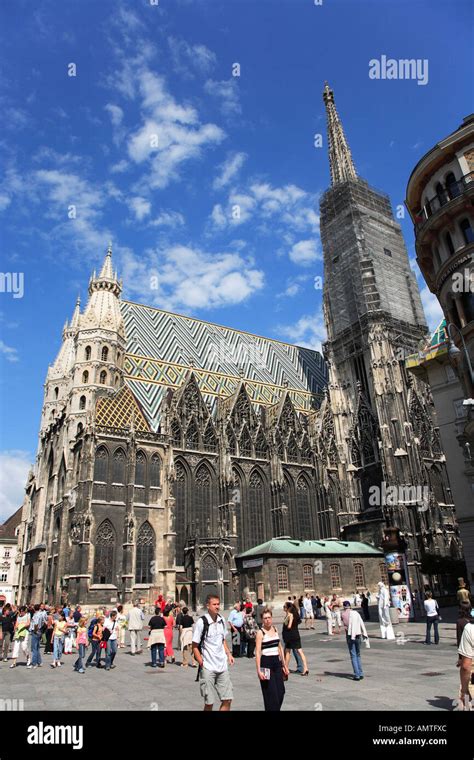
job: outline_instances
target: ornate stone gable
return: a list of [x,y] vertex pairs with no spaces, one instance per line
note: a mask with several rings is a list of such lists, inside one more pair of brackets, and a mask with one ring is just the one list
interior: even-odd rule
[[378,459],[378,447],[377,443],[380,436],[378,424],[369,404],[360,387],[359,386],[356,411],[350,437],[350,447],[352,464],[358,468],[365,467],[374,464]]

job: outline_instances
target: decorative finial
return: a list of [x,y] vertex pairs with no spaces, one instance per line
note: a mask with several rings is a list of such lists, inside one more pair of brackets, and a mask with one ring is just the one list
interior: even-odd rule
[[108,247],[107,250],[107,255],[110,256],[112,255],[112,241],[109,241]]

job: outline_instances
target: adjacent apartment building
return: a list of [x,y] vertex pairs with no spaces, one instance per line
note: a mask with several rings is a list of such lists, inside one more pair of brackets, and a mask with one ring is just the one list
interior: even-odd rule
[[421,351],[407,359],[407,368],[430,384],[436,408],[443,448],[446,454],[448,471],[470,582],[474,581],[474,279],[473,255],[474,251],[474,113],[465,118],[459,128],[436,144],[418,163],[412,172],[407,185],[406,204],[414,224],[417,259],[420,269],[429,288],[439,301],[445,317],[429,344]]

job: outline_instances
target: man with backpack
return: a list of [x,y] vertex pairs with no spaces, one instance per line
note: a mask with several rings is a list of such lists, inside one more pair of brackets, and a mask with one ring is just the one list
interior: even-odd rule
[[220,598],[214,594],[209,594],[206,600],[207,613],[198,619],[192,638],[193,648],[193,654],[199,666],[197,680],[199,680],[201,696],[204,700],[204,711],[212,711],[216,692],[221,702],[219,711],[229,711],[233,697],[233,690],[227,664],[234,665],[234,659],[228,647],[226,640],[226,621],[219,612],[220,606]]
[[102,641],[103,628],[104,618],[100,615],[93,618],[90,623],[88,629],[88,636],[91,643],[91,651],[86,663],[86,668],[92,666],[92,661],[95,657],[95,663],[97,668],[103,667],[100,663],[101,655],[101,650],[100,646]]

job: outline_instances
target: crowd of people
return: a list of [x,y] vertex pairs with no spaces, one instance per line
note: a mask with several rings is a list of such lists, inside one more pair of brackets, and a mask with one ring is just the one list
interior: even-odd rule
[[[0,610],[0,659],[14,669],[21,658],[29,670],[43,667],[43,656],[51,656],[50,667],[60,668],[69,654],[74,657],[73,670],[83,675],[90,666],[109,671],[115,668],[117,651],[124,648],[128,630],[131,656],[142,655],[145,638],[150,652],[150,667],[164,669],[168,663],[198,669],[197,677],[206,710],[212,709],[216,692],[220,700],[220,710],[229,710],[232,700],[232,686],[227,666],[240,657],[255,659],[257,674],[261,687],[265,710],[280,710],[285,694],[285,682],[291,672],[303,676],[309,676],[308,663],[301,643],[300,626],[314,630],[316,619],[326,619],[327,636],[345,634],[354,680],[361,681],[364,677],[361,655],[361,644],[371,647],[364,621],[370,620],[369,593],[347,600],[334,593],[330,596],[307,595],[289,596],[284,606],[284,617],[280,635],[273,621],[273,613],[260,598],[255,605],[250,598],[235,603],[226,620],[220,612],[220,598],[211,594],[206,601],[206,613],[196,620],[183,602],[177,603],[160,595],[155,602],[153,614],[146,617],[144,607],[137,600],[126,614],[121,604],[111,609],[100,608],[86,615],[80,606],[14,605],[7,603]],[[461,687],[459,695],[459,710],[468,703],[474,640],[474,618],[468,589],[458,590],[459,614],[457,633]],[[428,591],[424,603],[426,619],[426,644],[430,644],[432,628],[436,645],[439,641],[439,606]],[[176,630],[181,661],[177,663],[173,640]],[[290,672],[290,662],[292,654],[297,665]],[[231,643],[229,648],[226,638],[229,632]]]

